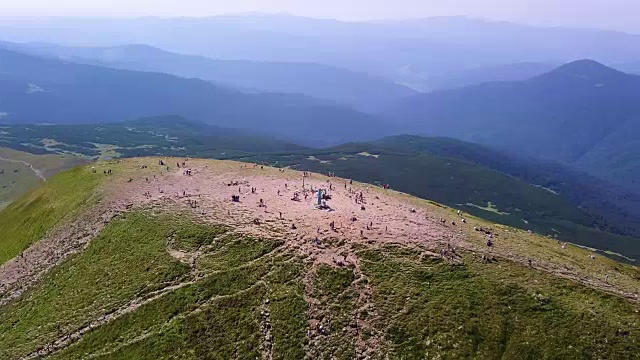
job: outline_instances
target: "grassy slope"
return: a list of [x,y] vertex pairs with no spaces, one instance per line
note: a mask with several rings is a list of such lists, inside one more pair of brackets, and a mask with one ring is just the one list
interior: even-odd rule
[[0,225],[3,235],[0,239],[0,264],[12,258],[41,238],[62,221],[78,214],[80,210],[96,200],[99,195],[95,191],[101,181],[101,177],[91,176],[90,170],[86,167],[79,167],[63,172],[52,177],[45,184],[8,206],[4,211],[0,212]]
[[[41,171],[41,175],[48,177],[64,169],[68,169],[83,162],[81,159],[76,157],[65,155],[37,155],[5,148],[0,148],[0,210],[7,206],[26,192],[37,187],[42,180],[36,173],[25,164],[18,161],[23,161],[31,165],[36,169]],[[1,130],[0,137],[6,136]]]
[[[281,243],[251,240],[251,250],[245,251],[246,239],[221,235],[225,229],[195,224],[187,218],[172,216],[157,216],[150,213],[131,213],[113,222],[94,240],[86,251],[71,258],[45,277],[39,285],[23,297],[0,310],[0,346],[2,359],[22,356],[95,319],[124,307],[134,298],[151,299],[151,293],[173,285],[184,283],[181,287],[169,291],[116,320],[91,331],[78,343],[56,356],[65,359],[95,354],[100,358],[142,358],[155,359],[169,356],[181,358],[230,358],[239,351],[243,358],[254,358],[259,353],[260,335],[258,306],[267,298],[273,296],[272,315],[273,323],[283,326],[275,335],[275,348],[289,354],[300,354],[303,336],[304,304],[301,300],[299,277],[300,268],[295,259],[276,258],[275,263],[263,256]],[[208,275],[194,279],[188,267],[170,256],[165,249],[168,240],[175,249],[187,251],[214,244],[205,255],[221,259],[242,259],[239,264],[214,271],[204,267],[198,268]],[[271,279],[277,282],[272,286],[267,286]],[[244,349],[237,348],[241,343]]]
[[[484,264],[465,253],[465,265],[451,265],[433,258],[420,258],[418,252],[398,247],[390,247],[381,252],[364,250],[359,254],[364,261],[364,271],[375,290],[374,300],[382,319],[380,324],[396,356],[406,358],[431,358],[435,357],[460,358],[474,357],[485,358],[626,358],[637,349],[638,306],[617,298],[586,289],[568,281],[555,278],[506,261],[492,264]],[[624,332],[635,334],[627,337]]]
[[35,188],[42,180],[37,176],[24,164],[0,160],[0,210],[7,206],[18,197],[29,190]]
[[[281,242],[243,237],[224,227],[199,224],[187,216],[136,212],[126,214],[108,225],[84,252],[74,255],[43,278],[39,284],[20,298],[0,308],[0,358],[18,358],[117,309],[126,308],[133,299],[146,300],[140,307],[88,332],[77,342],[50,357],[56,359],[78,359],[90,356],[100,359],[158,359],[255,358],[260,356],[264,336],[262,330],[267,315],[271,324],[273,359],[300,359],[307,351],[319,358],[348,358],[353,354],[355,338],[343,335],[342,328],[349,327],[355,313],[356,282],[367,282],[372,285],[374,308],[371,313],[358,312],[358,317],[371,319],[374,333],[381,337],[380,352],[392,358],[409,359],[431,357],[519,358],[527,354],[532,358],[630,358],[637,348],[640,322],[640,305],[506,260],[486,265],[470,254],[463,251],[464,265],[452,265],[439,259],[420,256],[420,250],[396,246],[374,249],[366,245],[352,245],[361,260],[363,276],[357,279],[351,270],[321,266],[312,271],[303,260],[279,247]],[[313,281],[312,293],[331,322],[328,335],[307,343],[303,275],[310,270]],[[524,232],[503,232],[495,243],[542,259],[545,255],[561,262],[574,253],[581,258],[588,252],[570,247],[570,255],[557,255],[544,244],[553,242],[536,236],[534,241],[523,241]],[[167,254],[166,246],[183,251],[201,250],[203,254],[192,270]],[[45,196],[74,194],[74,187],[42,188]],[[640,276],[630,266],[618,265],[619,270],[631,272],[624,279],[634,278],[636,290]],[[38,208],[25,209],[24,217],[35,214]],[[481,243],[483,239],[472,234],[468,241]],[[6,243],[21,240],[13,235]],[[480,219],[470,218],[468,227]],[[433,211],[453,211],[435,207]]]

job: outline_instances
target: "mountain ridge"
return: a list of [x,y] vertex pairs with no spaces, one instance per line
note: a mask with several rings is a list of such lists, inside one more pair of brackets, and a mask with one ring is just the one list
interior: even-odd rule
[[[583,60],[564,65],[550,72],[524,81],[506,82],[491,82],[459,89],[438,91],[413,97],[386,111],[384,115],[406,125],[415,133],[458,138],[521,154],[575,164],[590,151],[598,151],[597,144],[622,125],[640,123],[640,107],[636,100],[640,98],[640,77],[626,74],[589,60]],[[627,175],[623,181],[608,178],[639,192],[638,188],[627,180],[634,175]],[[616,153],[615,147],[624,145],[611,140],[612,147],[607,148],[607,153]],[[632,165],[632,173],[640,174],[640,166]],[[605,173],[593,170],[591,174],[603,177]],[[606,161],[606,156],[600,156],[601,161]]]
[[262,62],[246,60],[229,60],[213,59],[202,56],[177,54],[144,44],[136,44],[108,47],[73,47],[42,43],[29,43],[21,44],[5,43],[4,47],[37,55],[58,58],[62,60],[127,70],[160,72],[187,78],[197,78],[240,89],[255,90],[266,92],[299,93],[322,100],[331,101],[363,111],[370,112],[381,109],[399,99],[417,93],[416,91],[380,77],[323,64],[287,62]]
[[[251,130],[288,140],[296,140],[307,144],[322,145],[347,141],[353,138],[374,138],[383,133],[384,122],[374,116],[315,100],[304,96],[272,93],[256,94],[247,94],[197,79],[185,79],[166,74],[113,69],[67,62],[21,54],[7,50],[0,50],[1,82],[3,122],[24,123],[89,123],[119,121],[141,117],[168,114],[175,114],[214,125]],[[118,104],[118,106],[105,106],[105,104]],[[340,127],[340,132],[332,131]]]

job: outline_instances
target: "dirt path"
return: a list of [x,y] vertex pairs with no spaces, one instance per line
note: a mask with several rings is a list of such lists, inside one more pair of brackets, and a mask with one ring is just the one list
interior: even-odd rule
[[16,163],[20,163],[26,166],[35,173],[36,177],[37,176],[44,181],[48,181],[44,175],[43,171],[40,170],[36,168],[31,164],[27,162],[22,160],[18,160],[1,157],[0,156],[0,160],[8,162]]

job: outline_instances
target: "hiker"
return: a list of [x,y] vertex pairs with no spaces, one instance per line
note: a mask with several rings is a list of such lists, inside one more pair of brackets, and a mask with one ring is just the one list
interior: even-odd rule
[[528,259],[528,263],[529,267],[532,267],[532,260],[530,259]]
[[487,245],[490,249],[491,248],[493,244],[491,239],[488,239],[487,241]]

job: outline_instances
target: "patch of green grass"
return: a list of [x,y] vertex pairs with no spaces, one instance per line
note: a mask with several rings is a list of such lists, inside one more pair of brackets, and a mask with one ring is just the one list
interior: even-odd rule
[[[182,321],[178,321],[172,323],[170,328],[161,333],[155,333],[141,339],[105,353],[100,353],[94,356],[93,359],[108,360],[120,360],[124,359],[139,360],[155,360],[168,359],[193,360],[198,359],[193,348],[188,344],[186,335],[183,331]],[[74,357],[61,356],[53,358],[66,359],[73,359]]]
[[87,167],[79,167],[60,173],[52,177],[43,185],[10,205],[0,212],[0,228],[2,232],[0,239],[0,265],[14,257],[47,234],[50,230],[62,221],[78,214],[79,210],[86,207],[97,200],[96,189],[104,178],[90,172]]
[[259,323],[255,320],[260,316],[260,305],[265,297],[267,290],[265,286],[261,284],[244,293],[216,300],[210,306],[206,306],[203,311],[191,314],[185,319],[183,329],[189,345],[194,351],[196,359],[243,359],[252,360],[260,357],[260,346],[262,339]]
[[321,300],[319,311],[325,314],[322,325],[326,330],[326,334],[316,335],[311,348],[313,355],[320,358],[351,358],[355,350],[355,336],[352,330],[355,325],[355,301],[358,295],[352,285],[354,278],[353,270],[346,268],[335,268],[325,265],[320,265],[314,274],[314,298]]
[[511,215],[508,213],[499,211],[495,205],[491,202],[489,200],[486,207],[484,207],[474,204],[470,203],[466,203],[466,206],[468,206],[483,210],[494,213],[498,215]]
[[[265,285],[258,285],[243,292],[227,297],[216,299],[201,307],[199,311],[190,313],[183,317],[177,318],[164,328],[162,332],[157,332],[109,352],[96,356],[97,359],[245,359],[255,359],[260,357],[259,345],[262,339],[259,325],[255,320],[259,314],[259,305],[266,292]],[[71,357],[60,357],[66,359]]]
[[219,250],[215,252],[206,254],[201,257],[197,260],[197,266],[202,269],[212,271],[217,271],[226,269],[230,267],[236,267],[253,260],[259,258],[272,251],[284,243],[281,241],[267,240],[248,237],[244,237],[237,239],[234,235],[226,239],[221,239],[222,242],[227,244]]
[[205,245],[211,245],[216,239],[218,237],[229,230],[223,226],[216,226],[194,223],[187,224],[189,225],[178,228],[172,236],[171,246],[177,249],[185,251],[194,251]]
[[348,268],[336,268],[324,265],[319,266],[315,274],[315,280],[314,287],[316,291],[316,296],[323,297],[332,298],[336,297],[349,288],[354,280],[354,275],[352,270]]
[[274,262],[274,267],[270,275],[267,279],[269,286],[269,298],[270,320],[273,326],[273,359],[302,359],[305,355],[304,345],[306,341],[306,303],[304,299],[304,286],[301,279],[302,275],[303,265],[299,259],[295,258],[288,262],[283,262],[277,257],[278,262]]
[[[154,337],[159,339],[167,337],[174,338],[175,323],[187,314],[194,311],[213,298],[233,295],[247,290],[266,275],[270,267],[267,261],[249,266],[212,274],[194,283],[175,290],[144,305],[132,312],[126,314],[86,334],[81,341],[56,356],[61,359],[78,359],[97,353],[106,352],[139,337],[147,333],[158,333]],[[165,349],[160,351],[170,353],[175,350],[168,343]],[[132,351],[145,344],[146,340],[137,345],[126,348]],[[161,346],[154,340],[154,346]]]
[[422,260],[399,255],[386,251],[364,251],[360,253],[363,271],[369,278],[374,291],[375,306],[381,316],[378,326],[392,345],[393,357],[402,358],[520,358],[525,355],[535,358],[624,358],[635,352],[640,334],[634,331],[640,323],[639,306],[620,298],[589,289],[583,286],[506,261],[490,264],[484,264],[467,258],[464,265],[451,265],[438,259],[426,258]]
[[161,287],[165,283],[177,280],[189,271],[188,267],[171,258],[165,250],[166,237],[180,224],[161,218],[150,217],[142,213],[132,213],[109,224],[84,252],[72,257],[49,273],[36,288],[23,295],[20,299],[5,306],[0,313],[0,358],[15,358],[26,354],[60,336],[80,327],[90,319],[105,315],[122,306],[136,296],[142,296]]
[[[257,256],[255,247],[236,246],[227,248],[228,256],[220,258],[227,265],[230,259],[249,259],[236,267],[228,266],[222,271],[211,272],[203,278],[155,298],[145,295],[146,289],[127,294],[114,290],[108,294],[110,298],[126,299],[136,296],[150,300],[140,307],[88,332],[77,342],[51,357],[55,359],[78,359],[92,357],[103,359],[181,359],[254,358],[260,354],[261,336],[259,306],[268,297],[273,308],[274,358],[287,358],[305,354],[300,339],[304,340],[306,305],[303,298],[303,289],[299,275],[301,267],[300,260],[286,256],[278,256],[275,260],[268,256]],[[100,279],[96,284],[113,285],[111,276],[125,277],[140,284],[149,283],[136,275],[135,267],[127,267],[120,257],[145,259],[139,252],[132,252],[131,246],[139,247],[141,242],[155,244],[146,248],[147,256],[156,259],[161,254],[174,266],[186,270],[186,266],[170,258],[165,249],[166,240],[191,248],[203,245],[226,229],[222,227],[193,223],[187,218],[176,216],[154,216],[145,212],[128,215],[116,223],[107,226],[86,252],[78,256],[86,261],[85,254],[101,253],[127,270],[126,274],[111,272],[107,279]],[[37,302],[31,309],[65,321],[74,315],[69,312],[55,312],[49,305]],[[21,354],[10,348],[12,356],[23,354],[47,341],[30,342],[23,337],[17,341],[25,345]],[[84,307],[74,306],[75,312],[94,318],[102,314],[85,303]],[[77,291],[66,283],[56,284],[58,297],[61,291]],[[74,268],[80,266],[74,258],[57,271],[66,274],[67,266]],[[246,238],[234,239],[233,235],[226,235],[228,244],[242,245]],[[112,243],[114,238],[119,239],[108,251],[102,246],[92,250],[93,244]],[[22,302],[18,301],[6,308],[11,313],[21,309]],[[47,289],[36,289],[30,299],[42,298]],[[124,230],[129,229],[127,241],[114,228]],[[90,264],[97,267],[108,267],[92,258]],[[256,240],[258,244],[279,244],[275,242]],[[48,326],[47,321],[40,321],[39,327]],[[72,326],[66,326],[65,333],[73,330]],[[15,335],[15,328],[5,332]],[[183,281],[189,281],[182,272]],[[148,284],[147,289],[158,287]],[[93,281],[91,275],[83,272],[89,278]]]

